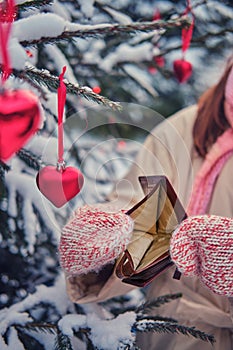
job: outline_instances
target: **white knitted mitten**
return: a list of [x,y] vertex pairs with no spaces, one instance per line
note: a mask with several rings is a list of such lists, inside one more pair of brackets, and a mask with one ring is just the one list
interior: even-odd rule
[[187,276],[199,276],[201,280],[209,289],[218,294],[233,297],[233,219],[229,218],[212,215],[201,215],[199,216],[191,216],[184,220],[174,232],[171,240],[170,249],[171,258],[180,272]]
[[90,206],[86,205],[77,209],[74,215],[67,224],[63,228],[59,247],[60,263],[65,272],[71,275],[84,274],[93,271],[97,272],[105,265],[113,261],[124,251],[130,240],[134,222],[129,216],[122,212],[110,212],[104,211],[104,205],[96,205]]

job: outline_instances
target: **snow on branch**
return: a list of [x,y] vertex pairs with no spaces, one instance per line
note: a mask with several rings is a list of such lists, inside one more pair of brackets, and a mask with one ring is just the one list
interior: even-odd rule
[[[48,286],[42,285],[37,286],[35,293],[29,295],[23,300],[7,308],[0,310],[0,334],[3,336],[7,329],[13,325],[18,325],[24,326],[29,323],[34,321],[30,314],[31,310],[37,306],[43,304],[52,304],[55,308],[55,309],[59,314],[63,314],[67,312],[72,305],[70,301],[67,299],[65,281],[63,274],[59,274],[57,278],[52,286]],[[59,290],[59,293],[56,292]]]
[[179,333],[185,335],[190,335],[194,337],[210,343],[213,344],[215,341],[213,336],[209,335],[204,332],[199,330],[194,327],[189,327],[182,325],[181,325],[176,322],[169,322],[162,320],[152,320],[154,319],[147,316],[140,319],[135,323],[135,331],[140,332],[147,332],[152,331],[162,333],[160,332],[166,333],[177,334]]
[[33,8],[41,8],[41,6],[49,5],[53,3],[54,0],[16,0],[16,3],[18,11],[29,11]]
[[[117,23],[111,24],[83,25],[69,22],[54,14],[41,14],[36,16],[32,16],[28,18],[20,20],[17,27],[20,26],[20,30],[25,27],[21,36],[16,31],[16,35],[21,45],[26,47],[42,43],[53,43],[62,40],[70,40],[74,38],[83,38],[113,35],[117,35],[125,33],[130,35],[139,32],[159,31],[177,27],[186,27],[190,25],[190,19],[185,16],[181,16],[180,18],[167,20],[168,21],[160,20],[156,21],[136,22],[128,24],[121,24]],[[45,22],[49,22],[49,29],[53,26],[56,33],[52,34],[53,31],[47,29],[46,25],[43,30],[44,34],[36,30],[36,19],[32,17],[39,17],[37,21],[41,29],[41,21]],[[27,27],[30,26],[32,20],[34,28],[39,37],[34,37],[33,34],[27,31],[27,35],[24,33]],[[49,15],[49,21],[47,20]]]

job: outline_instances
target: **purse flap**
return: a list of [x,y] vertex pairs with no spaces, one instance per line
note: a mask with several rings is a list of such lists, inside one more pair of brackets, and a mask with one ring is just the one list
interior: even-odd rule
[[127,254],[123,252],[123,256],[118,265],[122,265],[117,270],[118,277],[126,275],[129,276],[131,270],[131,275],[134,273],[138,273],[146,269],[158,259],[165,254],[169,256],[169,247],[171,235],[177,225],[187,216],[173,188],[168,180],[165,176],[150,176],[148,177],[139,177],[139,180],[145,194],[146,194],[144,198],[126,213],[131,216],[134,221],[134,229],[132,239],[127,248]]

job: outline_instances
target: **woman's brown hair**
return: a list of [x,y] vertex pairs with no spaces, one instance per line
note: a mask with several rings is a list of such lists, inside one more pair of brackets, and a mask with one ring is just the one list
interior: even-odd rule
[[213,145],[217,138],[230,126],[226,118],[224,111],[225,87],[228,76],[230,71],[233,66],[233,60],[232,58],[228,60],[227,66],[222,76],[217,84],[210,88],[204,93],[200,96],[198,103],[198,111],[196,120],[193,129],[193,134],[194,144],[195,148],[200,156],[204,157],[208,152],[209,148]]

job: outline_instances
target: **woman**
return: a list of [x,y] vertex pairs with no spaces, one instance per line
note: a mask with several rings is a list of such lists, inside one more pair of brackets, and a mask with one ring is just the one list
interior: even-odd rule
[[[208,213],[222,216],[233,217],[233,188],[232,184],[233,152],[233,57],[228,63],[225,71],[218,83],[201,96],[197,106],[191,106],[177,113],[157,126],[146,140],[130,172],[118,186],[116,191],[110,196],[111,203],[121,208],[129,208],[144,196],[138,180],[138,176],[164,175],[169,179],[188,214],[192,215]],[[200,340],[190,337],[152,333],[140,334],[137,340],[138,346],[144,350],[157,350],[161,349],[172,350],[223,350],[233,350],[233,327],[230,315],[230,308],[228,298],[215,294],[202,285],[197,278],[190,278],[182,276],[180,280],[173,280],[174,268],[170,268],[167,272],[161,274],[149,285],[146,291],[148,300],[153,299],[158,296],[171,293],[181,292],[183,297],[161,307],[157,311],[159,315],[175,318],[180,323],[195,327],[215,336],[216,342],[213,346]],[[106,299],[118,294],[126,293],[130,287],[120,282],[113,273],[110,277],[102,272],[101,277],[90,279],[78,277],[67,279],[68,291],[72,300],[79,303]]]

